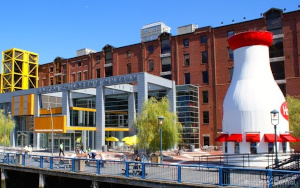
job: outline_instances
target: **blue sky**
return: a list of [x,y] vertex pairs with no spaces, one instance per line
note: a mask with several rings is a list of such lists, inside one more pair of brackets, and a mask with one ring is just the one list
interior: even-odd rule
[[140,30],[142,26],[154,22],[161,21],[171,28],[172,35],[177,35],[177,27],[192,24],[196,24],[200,27],[210,26],[215,27],[221,26],[221,21],[226,25],[230,24],[234,18],[235,23],[243,21],[243,16],[248,20],[257,19],[261,14],[272,8],[286,9],[285,13],[297,10],[299,10],[300,0],[226,0],[205,1],[197,0],[171,0],[159,1],[155,0],[149,1],[133,0],[129,1],[121,0],[112,0],[108,1],[94,0],[16,0],[12,1],[2,1],[0,5],[0,18],[1,22],[0,39],[0,51],[17,48],[34,52],[39,54],[39,63],[42,64],[52,62],[58,56],[65,58],[76,57],[76,50],[87,48],[99,51],[107,44],[119,47],[141,42],[140,41]]

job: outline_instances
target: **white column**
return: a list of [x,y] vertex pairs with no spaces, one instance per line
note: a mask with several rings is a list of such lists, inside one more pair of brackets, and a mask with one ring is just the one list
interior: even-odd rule
[[96,88],[96,136],[95,134],[96,138],[96,150],[102,150],[102,146],[106,145],[105,144],[105,88],[101,85]]

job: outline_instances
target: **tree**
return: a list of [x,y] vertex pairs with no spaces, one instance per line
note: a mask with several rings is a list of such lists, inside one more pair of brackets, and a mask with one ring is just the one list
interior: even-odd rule
[[144,149],[152,151],[158,151],[160,148],[160,134],[159,130],[160,128],[158,124],[158,117],[163,115],[164,119],[162,129],[162,147],[164,150],[172,148],[180,141],[181,137],[180,131],[182,130],[182,125],[178,122],[178,118],[176,114],[169,111],[170,105],[168,100],[165,96],[159,101],[152,97],[144,102],[143,108],[141,114],[138,115],[134,123],[137,130],[137,149]]
[[[0,110],[0,142],[2,146],[4,145],[4,141],[6,142],[5,145],[5,146],[9,146],[10,144],[10,136],[15,126],[15,124],[14,120],[11,119],[11,115],[10,114],[6,116],[5,114],[4,116],[4,110]],[[5,131],[6,129],[6,133],[5,135]]]
[[289,112],[289,122],[290,130],[293,131],[293,135],[298,138],[300,138],[300,100],[295,97],[289,96],[289,94],[286,98],[288,108]]

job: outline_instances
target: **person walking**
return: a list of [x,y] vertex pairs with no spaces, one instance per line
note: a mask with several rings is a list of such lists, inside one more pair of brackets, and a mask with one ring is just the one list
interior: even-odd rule
[[60,157],[62,152],[63,156],[65,156],[64,151],[64,147],[62,142],[60,145],[60,150],[59,155]]

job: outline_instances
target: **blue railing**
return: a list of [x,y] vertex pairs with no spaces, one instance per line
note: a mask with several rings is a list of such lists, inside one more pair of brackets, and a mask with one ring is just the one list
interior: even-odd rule
[[157,180],[169,182],[185,183],[214,185],[219,186],[255,187],[296,187],[300,185],[300,171],[289,171],[266,169],[243,168],[206,165],[176,165],[168,164],[146,163],[131,161],[100,160],[94,159],[73,158],[52,156],[26,155],[22,154],[10,153],[2,154],[0,152],[0,164],[14,165],[45,169],[46,170],[52,170],[70,172],[95,174],[100,175],[121,176],[129,178],[137,178],[151,180]]

